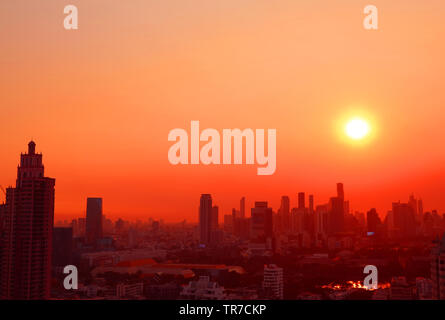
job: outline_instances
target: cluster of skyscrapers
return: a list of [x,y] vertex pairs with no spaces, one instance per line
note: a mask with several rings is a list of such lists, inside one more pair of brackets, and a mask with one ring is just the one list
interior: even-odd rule
[[[249,218],[245,216],[245,196],[240,201],[240,209],[232,209],[232,215],[224,215],[224,229],[241,238],[248,239],[264,240],[268,238],[272,238],[274,234],[287,233],[315,235],[329,235],[341,233],[345,231],[345,217],[349,212],[349,202],[344,200],[344,191],[342,183],[337,183],[337,196],[331,198],[327,204],[319,205],[314,208],[314,196],[309,194],[308,201],[308,206],[306,206],[305,192],[298,193],[298,205],[291,209],[289,196],[283,196],[281,199],[281,205],[277,212],[268,206],[268,202],[264,201],[257,201],[251,210],[251,214]],[[218,231],[218,207],[212,205],[212,199],[210,194],[202,194],[200,202],[199,217],[200,239],[202,243],[211,243],[212,234]]]

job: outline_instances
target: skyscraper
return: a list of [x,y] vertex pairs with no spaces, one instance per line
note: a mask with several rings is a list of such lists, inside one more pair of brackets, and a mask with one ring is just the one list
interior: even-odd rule
[[266,237],[272,237],[273,235],[272,209],[268,207],[268,202],[255,202],[255,207],[251,209],[251,238]]
[[392,204],[393,224],[397,237],[408,237],[415,236],[416,232],[415,213],[413,207],[408,203],[401,203],[400,201]]
[[344,202],[343,198],[339,197],[331,197],[329,203],[329,213],[328,220],[329,234],[339,233],[344,231]]
[[240,201],[240,216],[241,218],[245,218],[245,197],[242,197]]
[[282,232],[287,232],[289,231],[291,227],[290,214],[290,200],[288,196],[282,196],[281,199],[281,205],[278,212],[278,223],[279,231]]
[[87,198],[86,223],[86,239],[88,244],[92,245],[96,245],[99,239],[103,238],[102,215],[103,214],[102,209],[102,198]]
[[312,213],[310,214],[314,213],[314,197],[313,195],[309,195],[309,213]]
[[6,204],[4,210],[4,226],[0,241],[1,250],[0,265],[0,299],[46,299],[50,298],[51,263],[52,247],[53,243],[52,238],[54,215],[54,193],[55,179],[44,177],[44,167],[42,163],[42,154],[35,154],[35,144],[32,140],[28,145],[28,153],[21,154],[20,165],[17,171],[16,187],[6,189]]
[[200,199],[199,216],[199,227],[200,241],[202,244],[206,244],[210,242],[211,231],[212,223],[212,212],[213,214],[212,198],[210,194],[202,194]]
[[212,207],[211,224],[211,230],[215,230],[219,228],[219,208],[218,206],[214,206]]
[[373,208],[367,212],[367,219],[366,217],[367,223],[367,232],[371,232],[376,233],[378,232],[382,222],[375,208]]
[[337,197],[342,199],[343,201],[344,199],[344,192],[343,183],[337,183]]
[[305,207],[305,193],[303,192],[299,192],[298,195],[298,209],[304,209]]
[[328,224],[329,210],[329,206],[327,205],[317,205],[319,206],[316,206],[314,221],[315,220],[314,224],[315,224],[314,230],[316,235],[326,235],[328,232]]
[[416,217],[417,217],[418,211],[418,201],[414,196],[414,194],[411,194],[409,197],[408,203],[412,208],[413,212],[415,216]]
[[288,196],[282,196],[281,199],[280,213],[285,216],[288,216],[290,212],[290,200]]

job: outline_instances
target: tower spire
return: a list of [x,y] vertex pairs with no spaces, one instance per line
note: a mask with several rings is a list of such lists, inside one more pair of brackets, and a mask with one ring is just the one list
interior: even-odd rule
[[36,144],[35,142],[31,140],[28,144],[28,154],[33,155],[35,154],[35,150]]

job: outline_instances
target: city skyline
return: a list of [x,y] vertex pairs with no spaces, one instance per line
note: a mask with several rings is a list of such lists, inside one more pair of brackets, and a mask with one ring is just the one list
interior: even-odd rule
[[[255,207],[255,203],[259,201],[265,201],[275,204],[271,207],[278,209],[282,197],[285,196],[289,197],[289,204],[295,203],[295,207],[300,206],[301,199],[300,198],[301,194],[308,194],[308,201],[314,205],[325,203],[329,201],[330,195],[327,196],[325,201],[317,201],[318,198],[316,194],[309,194],[304,191],[294,192],[294,196],[287,194],[281,195],[278,200],[276,199],[267,199],[259,200],[254,198],[250,199],[244,195],[240,195],[244,200],[248,199],[246,207],[251,208]],[[194,215],[186,215],[178,217],[175,219],[166,219],[160,214],[152,211],[146,214],[137,216],[129,217],[124,213],[112,213],[112,210],[107,209],[104,213],[108,218],[118,219],[121,218],[128,218],[131,220],[137,220],[151,218],[161,219],[167,222],[177,222],[185,220],[193,222],[200,222]],[[378,214],[381,219],[385,217],[388,212],[392,210],[392,204],[395,202],[402,202],[412,196],[416,196],[423,201],[423,198],[411,191],[408,195],[407,193],[404,198],[394,199],[385,206],[388,209],[383,211],[378,209],[377,206],[372,206],[363,210],[356,210],[353,206],[349,208],[351,213],[360,212],[365,213],[371,209],[376,209]],[[87,206],[80,213],[68,215],[58,212],[60,213],[55,212],[55,219],[59,220],[74,219],[87,214]],[[230,213],[234,207],[230,207],[219,202],[218,203],[218,209],[223,206],[222,216]],[[438,211],[440,214],[443,213],[440,209],[426,207],[425,211]],[[352,198],[348,197],[349,203],[354,203]],[[86,195],[86,199],[95,198],[89,195]],[[236,200],[231,202],[239,201],[239,196],[237,196]],[[210,193],[214,196],[216,194]],[[303,199],[304,204],[305,199]]]

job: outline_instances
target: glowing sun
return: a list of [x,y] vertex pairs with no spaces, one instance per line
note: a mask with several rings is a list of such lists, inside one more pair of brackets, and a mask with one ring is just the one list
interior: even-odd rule
[[370,127],[368,123],[364,120],[359,118],[356,118],[352,119],[346,124],[345,128],[345,132],[349,138],[356,140],[360,140],[364,138],[368,135],[370,131]]

